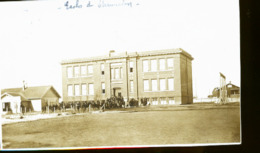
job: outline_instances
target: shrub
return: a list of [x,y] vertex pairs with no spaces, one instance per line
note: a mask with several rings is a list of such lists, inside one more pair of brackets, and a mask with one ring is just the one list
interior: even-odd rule
[[138,106],[138,100],[137,100],[133,98],[131,100],[130,98],[129,105],[132,106]]
[[105,106],[107,109],[114,108],[120,108],[124,107],[125,103],[123,97],[118,97],[114,96],[112,97],[107,99],[105,105]]
[[146,106],[148,101],[148,98],[142,98],[141,100],[141,104],[144,106]]

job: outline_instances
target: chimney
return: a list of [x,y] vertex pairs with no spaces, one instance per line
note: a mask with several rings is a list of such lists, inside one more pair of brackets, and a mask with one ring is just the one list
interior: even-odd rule
[[110,50],[109,53],[109,57],[110,57],[115,54],[115,50]]
[[23,80],[23,92],[27,87],[27,82],[26,84],[25,80]]

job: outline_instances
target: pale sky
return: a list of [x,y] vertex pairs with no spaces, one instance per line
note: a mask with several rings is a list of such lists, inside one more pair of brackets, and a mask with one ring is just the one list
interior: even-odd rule
[[[236,85],[240,86],[240,51],[239,18],[239,0],[233,0],[139,0],[125,0],[125,2],[132,2],[133,7],[123,6],[99,8],[95,5],[92,7],[85,7],[88,1],[86,0],[78,0],[84,7],[79,9],[66,10],[63,0],[52,1],[0,2],[0,50],[1,54],[0,59],[1,70],[0,77],[0,87],[5,88],[22,87],[22,81],[25,80],[29,86],[53,85],[56,90],[62,95],[62,78],[60,61],[67,58],[88,57],[108,54],[109,50],[115,50],[116,52],[129,51],[144,51],[177,48],[181,48],[190,53],[195,58],[192,62],[193,76],[193,94],[199,97],[207,97],[215,87],[219,86],[219,72],[221,72],[227,77],[227,83],[230,81]],[[97,4],[99,0],[92,0],[93,4]],[[124,0],[113,0],[113,2],[121,2]],[[108,0],[104,0],[106,3],[111,2]],[[71,0],[70,3],[74,2],[77,0]]]

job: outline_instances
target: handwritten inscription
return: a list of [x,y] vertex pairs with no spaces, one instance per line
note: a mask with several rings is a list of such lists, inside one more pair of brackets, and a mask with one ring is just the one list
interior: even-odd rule
[[100,0],[98,5],[99,9],[101,7],[112,7],[123,6],[127,6],[132,7],[132,2],[126,2],[123,0],[121,1],[123,2],[115,3],[109,3],[104,0]]
[[64,7],[65,5],[66,9],[73,9],[78,8],[82,8],[82,6],[83,5],[79,4],[79,0],[76,0],[75,4],[70,4],[69,1],[66,1]]
[[72,9],[80,9],[86,7],[96,7],[100,8],[109,7],[120,7],[124,6],[129,7],[133,7],[135,5],[139,5],[139,3],[137,3],[133,4],[133,2],[124,0],[108,1],[110,0],[88,0],[84,1],[76,0],[67,0],[64,5],[67,10]]

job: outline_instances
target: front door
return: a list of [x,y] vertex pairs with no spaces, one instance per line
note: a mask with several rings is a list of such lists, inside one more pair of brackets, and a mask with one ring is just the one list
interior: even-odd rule
[[122,96],[121,93],[121,88],[114,88],[114,96],[121,97]]

